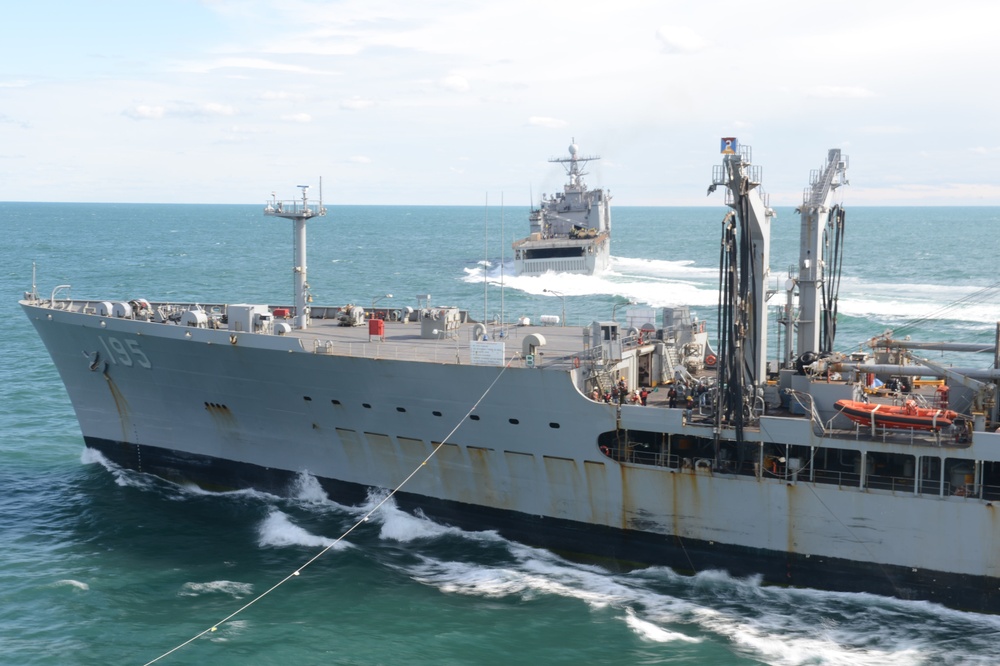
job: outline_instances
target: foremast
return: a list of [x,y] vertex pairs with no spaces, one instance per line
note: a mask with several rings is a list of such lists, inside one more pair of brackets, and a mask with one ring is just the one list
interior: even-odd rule
[[766,363],[768,320],[766,310],[766,285],[769,274],[770,252],[770,223],[775,214],[768,205],[761,186],[761,167],[751,165],[751,148],[740,146],[735,138],[724,138],[722,144],[723,164],[713,167],[713,181],[709,193],[722,184],[726,189],[725,203],[734,210],[724,217],[720,269],[719,334],[719,371],[716,415],[718,427],[727,425],[735,428],[738,439],[742,439],[742,427],[760,414],[762,402],[758,399],[766,382]]
[[564,187],[565,192],[582,192],[587,189],[584,183],[582,177],[588,173],[582,170],[589,161],[602,159],[598,156],[578,156],[579,149],[575,142],[575,137],[569,147],[570,158],[551,158],[548,162],[562,164],[570,181]]
[[[568,178],[568,182],[563,187],[563,200],[568,206],[568,210],[577,211],[588,211],[593,204],[597,203],[600,209],[597,218],[596,231],[601,232],[610,231],[610,218],[607,202],[608,196],[602,193],[596,201],[588,189],[583,177],[590,174],[584,170],[589,162],[602,159],[599,155],[593,155],[581,156],[574,137],[571,144],[568,148],[569,157],[558,157],[549,159],[549,163],[558,163],[562,165]],[[545,211],[544,201],[539,211]]]
[[[801,215],[800,250],[797,284],[799,295],[799,309],[797,327],[797,351],[800,356],[807,352],[832,352],[835,334],[837,297],[841,264],[843,255],[844,209],[834,201],[839,187],[848,184],[846,176],[847,160],[840,149],[829,149],[826,166],[821,170],[813,170],[810,175],[810,186],[804,190],[803,205],[797,210]],[[786,357],[786,364],[792,360]]]
[[280,217],[293,221],[293,269],[295,314],[293,322],[295,328],[304,330],[308,327],[309,311],[309,304],[312,300],[307,279],[307,246],[306,221],[312,217],[327,215],[322,202],[322,185],[320,181],[320,197],[318,203],[309,204],[307,193],[309,185],[299,185],[302,191],[301,203],[295,200],[279,201],[272,192],[272,200],[265,205],[264,212],[265,216]]

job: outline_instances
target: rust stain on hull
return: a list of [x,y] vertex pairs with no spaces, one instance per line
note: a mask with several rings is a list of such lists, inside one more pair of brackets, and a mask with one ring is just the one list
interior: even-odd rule
[[229,407],[224,404],[205,402],[205,410],[212,416],[214,421],[220,426],[227,428],[236,428],[236,422],[235,418]]
[[129,417],[129,406],[127,401],[119,389],[114,381],[105,369],[103,375],[112,397],[121,423],[123,442],[130,442],[129,425],[131,421]]
[[129,404],[123,394],[109,374],[106,365],[102,374],[110,391],[119,418],[122,435],[123,446],[130,443],[134,446],[134,451],[136,458],[136,469],[142,473],[143,469],[141,451],[138,435],[135,430],[135,426],[130,416]]

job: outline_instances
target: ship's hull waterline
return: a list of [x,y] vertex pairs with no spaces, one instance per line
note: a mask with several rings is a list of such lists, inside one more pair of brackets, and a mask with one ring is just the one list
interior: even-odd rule
[[[990,502],[732,474],[701,467],[677,468],[621,462],[602,454],[598,437],[619,428],[679,434],[691,431],[680,410],[591,402],[576,387],[572,369],[479,366],[317,354],[293,336],[248,335],[101,316],[22,302],[62,376],[88,445],[124,467],[215,488],[253,487],[281,492],[298,473],[309,472],[339,501],[360,502],[371,488],[394,489],[447,437],[447,441],[397,496],[400,505],[469,529],[495,529],[516,540],[625,565],[667,565],[686,572],[720,568],[737,575],[760,575],[766,583],[880,593],[939,602],[962,609],[1000,613],[995,510]],[[772,418],[747,437],[821,445],[806,419]],[[975,433],[984,445],[1000,446],[994,433]],[[948,453],[976,460],[973,449]],[[982,547],[962,548],[974,534]]]
[[[618,571],[647,566],[667,566],[680,573],[689,574],[720,569],[734,576],[758,578],[765,584],[883,595],[904,599],[933,601],[960,610],[1000,614],[1000,593],[996,579],[828,557],[805,555],[597,525],[441,499],[400,491],[393,496],[400,508],[471,531],[494,530],[506,538],[557,552],[571,559],[592,562]],[[86,444],[117,465],[184,483],[194,483],[210,490],[253,488],[282,495],[292,487],[298,475],[290,471],[138,445],[87,438]],[[318,481],[331,499],[346,504],[365,503],[374,487],[320,477]]]

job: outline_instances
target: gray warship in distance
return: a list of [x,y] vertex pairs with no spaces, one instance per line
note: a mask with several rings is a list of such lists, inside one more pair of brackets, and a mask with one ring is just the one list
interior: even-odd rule
[[[326,209],[307,200],[268,204],[264,214],[291,219],[295,226],[297,291],[294,305],[150,303],[144,300],[88,301],[39,297],[33,288],[20,303],[61,373],[87,445],[123,467],[214,488],[256,487],[281,492],[305,469],[338,501],[362,501],[371,488],[392,489],[426,461],[395,497],[400,506],[464,528],[489,529],[530,544],[601,559],[613,566],[668,565],[683,573],[722,568],[734,575],[759,575],[764,583],[885,594],[983,612],[1000,612],[1000,444],[994,388],[1000,372],[937,367],[913,356],[922,345],[885,336],[871,340],[871,351],[843,355],[834,351],[836,266],[846,218],[835,197],[846,183],[846,159],[836,149],[813,175],[801,206],[800,259],[786,286],[781,359],[765,360],[771,216],[749,148],[727,138],[709,190],[722,186],[729,210],[723,222],[720,318],[714,350],[702,323],[692,321],[683,308],[662,311],[663,321],[637,322],[626,330],[615,321],[596,321],[584,328],[529,326],[505,329],[469,320],[460,309],[430,307],[384,319],[340,308],[311,306],[306,294],[305,223]],[[955,413],[955,417],[914,428],[876,418],[852,420],[836,405],[842,401]],[[671,384],[682,392],[679,404],[671,409],[664,389],[648,395],[647,404],[601,398],[622,380],[630,388]]]
[[539,207],[531,210],[529,217],[530,227],[529,235],[513,243],[515,271],[518,275],[540,275],[550,271],[593,275],[610,267],[610,194],[602,189],[588,189],[582,177],[588,174],[584,169],[589,161],[599,160],[600,156],[581,156],[575,141],[569,147],[570,158],[552,158],[548,162],[563,164],[569,179],[562,192],[549,196],[543,194]]

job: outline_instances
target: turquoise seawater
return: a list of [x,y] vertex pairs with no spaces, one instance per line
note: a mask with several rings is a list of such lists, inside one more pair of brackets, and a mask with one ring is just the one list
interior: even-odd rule
[[[262,217],[261,206],[0,203],[0,314],[5,322],[0,363],[0,664],[146,664],[210,628],[296,570],[353,525],[372,506],[342,506],[328,500],[307,476],[284,499],[255,492],[212,494],[116,469],[85,453],[77,422],[56,371],[16,301],[31,286],[34,261],[40,294],[69,283],[73,298],[288,303],[292,292],[292,235],[289,223]],[[624,573],[581,564],[483,532],[464,532],[398,511],[390,504],[310,566],[238,615],[156,663],[168,664],[756,664],[811,665],[994,664],[1000,659],[1000,618],[873,596],[775,588],[709,571],[687,578],[660,567]],[[317,304],[417,306],[417,295],[468,309],[478,318],[562,315],[573,325],[606,318],[630,299],[645,307],[690,304],[699,317],[714,321],[722,206],[703,208],[614,208],[613,270],[602,276],[511,277],[509,243],[527,231],[526,208],[428,207],[331,207],[328,217],[309,223],[309,279]],[[1000,208],[849,208],[837,348],[846,351],[889,328],[925,340],[994,341],[1000,313],[997,265]],[[798,253],[798,215],[780,207],[773,226],[772,277],[779,286]],[[971,364],[986,368],[992,359],[979,356]]]

